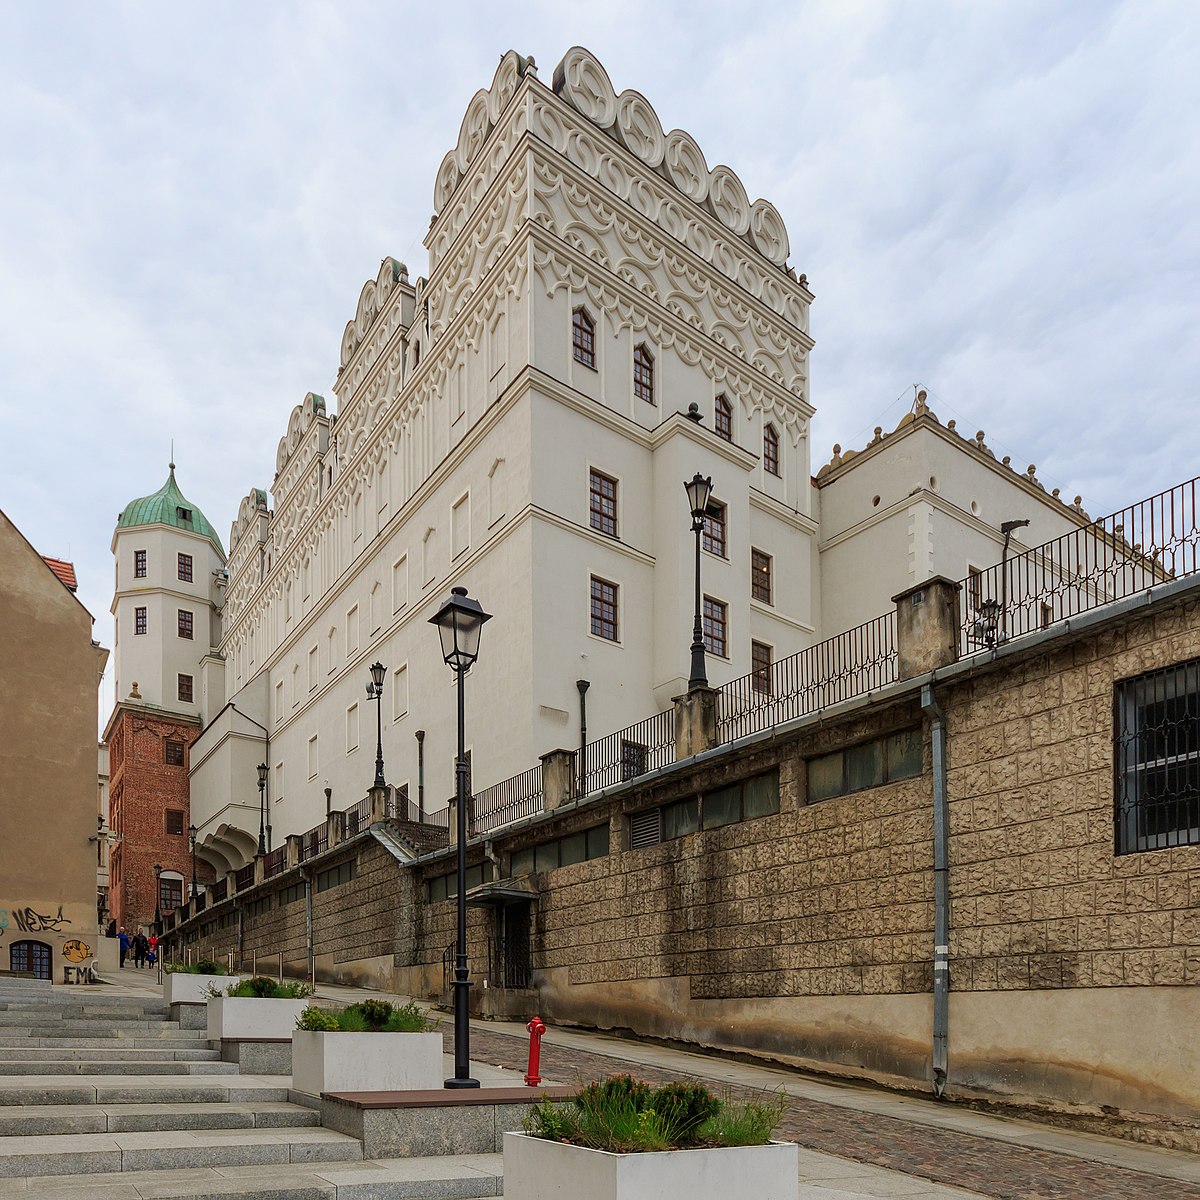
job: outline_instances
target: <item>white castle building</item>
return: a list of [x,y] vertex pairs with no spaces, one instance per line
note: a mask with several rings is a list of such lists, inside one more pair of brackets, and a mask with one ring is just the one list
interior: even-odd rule
[[250,490],[231,529],[219,653],[203,660],[202,732],[190,751],[191,807],[203,855],[219,872],[244,864],[259,826],[257,764],[268,764],[267,805],[275,845],[359,800],[373,781],[377,716],[364,688],[374,661],[387,667],[381,714],[387,781],[416,795],[422,739],[427,809],[441,809],[453,788],[454,688],[429,619],[453,586],[463,586],[493,615],[467,683],[467,735],[475,790],[531,768],[545,751],[579,744],[580,680],[587,680],[588,731],[606,735],[665,709],[687,686],[693,612],[694,546],[683,483],[698,472],[714,480],[702,567],[709,681],[718,686],[886,611],[892,595],[937,573],[958,578],[1000,559],[1003,521],[1028,520],[1027,545],[1061,534],[1088,519],[986,449],[936,421],[921,395],[898,429],[810,474],[809,285],[789,264],[789,237],[778,212],[722,164],[710,168],[694,138],[678,128],[665,134],[649,101],[632,89],[616,94],[602,65],[580,47],[569,50],[546,85],[529,59],[505,53],[489,89],[478,91],[436,176],[425,277],[386,256],[342,335],[333,406],[311,392],[292,410],[269,490]]

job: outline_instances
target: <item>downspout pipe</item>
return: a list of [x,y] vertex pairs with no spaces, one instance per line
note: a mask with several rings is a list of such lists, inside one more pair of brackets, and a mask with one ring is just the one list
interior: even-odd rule
[[315,987],[314,923],[313,918],[313,880],[309,870],[302,870],[301,874],[305,885],[306,941],[307,972],[310,984]]
[[935,697],[932,685],[922,686],[921,705],[931,724],[933,791],[934,878],[935,925],[933,969],[933,1001],[932,1089],[936,1098],[942,1099],[948,1078],[949,907],[948,822],[945,716]]

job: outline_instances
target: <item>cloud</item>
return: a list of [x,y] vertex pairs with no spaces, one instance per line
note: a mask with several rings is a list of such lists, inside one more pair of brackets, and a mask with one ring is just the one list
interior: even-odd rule
[[4,422],[1,504],[40,550],[74,557],[99,636],[111,646],[109,541],[118,510],[161,484],[173,436],[182,487],[224,536],[242,495],[271,481],[276,441],[305,390],[331,393],[341,333],[363,283],[391,253],[422,274],[434,174],[471,97],[509,46],[537,56],[543,81],[568,45],[587,44],[607,66],[617,87],[642,90],[666,123],[692,131],[711,162],[725,161],[786,217],[796,264],[817,291],[813,320],[814,468],[834,441],[861,445],[875,424],[893,425],[917,381],[966,429],[986,428],[991,444],[1100,513],[1194,474],[1192,406],[1200,373],[1200,341],[1194,334],[1200,266],[1200,142],[1192,134],[1200,107],[1200,7],[1175,3],[1007,0],[774,4],[525,5],[313,3],[25,6],[8,12],[0,68],[0,414]]

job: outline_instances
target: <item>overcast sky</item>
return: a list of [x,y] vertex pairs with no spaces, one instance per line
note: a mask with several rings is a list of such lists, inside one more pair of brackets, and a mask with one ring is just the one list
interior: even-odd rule
[[173,436],[180,485],[226,539],[238,502],[252,485],[270,487],[276,445],[292,408],[309,389],[331,396],[342,329],[385,253],[423,274],[434,172],[456,136],[467,103],[509,47],[536,58],[543,82],[571,44],[587,45],[607,67],[616,89],[642,90],[665,125],[693,133],[711,165],[724,161],[785,217],[795,266],[813,286],[814,471],[835,442],[861,447],[876,424],[892,427],[923,382],[940,417],[986,430],[990,445],[1098,514],[1197,474],[1200,265],[1200,5],[1193,0],[1059,3],[1017,0],[785,3],[403,3],[10,3],[3,6],[0,85],[0,505],[41,552],[74,559],[99,639],[111,647],[112,527],[122,506],[163,483]]

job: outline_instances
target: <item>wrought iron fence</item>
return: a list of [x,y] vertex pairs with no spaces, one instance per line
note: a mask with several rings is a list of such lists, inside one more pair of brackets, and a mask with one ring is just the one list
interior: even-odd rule
[[368,796],[344,811],[343,818],[344,835],[348,838],[366,830],[370,824],[370,797]]
[[542,810],[543,793],[542,768],[540,764],[475,794],[468,812],[468,826],[470,835],[487,832]]
[[282,873],[286,868],[286,845],[274,849],[267,854],[264,859],[264,874],[266,879],[270,879]]
[[235,891],[240,892],[253,885],[255,872],[254,863],[252,862],[239,869],[235,874]]
[[580,790],[583,795],[635,778],[650,771],[669,765],[675,761],[674,711],[667,710],[586,745]]
[[226,900],[228,893],[228,881],[226,877],[215,882],[211,889],[212,900],[214,904]]
[[302,835],[299,847],[299,861],[304,862],[328,850],[328,825],[325,821],[320,824]]
[[717,724],[719,741],[725,742],[758,732],[880,688],[897,680],[896,621],[894,610],[736,679],[718,689]]
[[961,616],[961,645],[965,654],[986,649],[1166,581],[1195,573],[1200,567],[1200,524],[1197,505],[1199,478],[1195,478],[1040,545],[1009,554],[999,563],[970,575],[962,581]]

